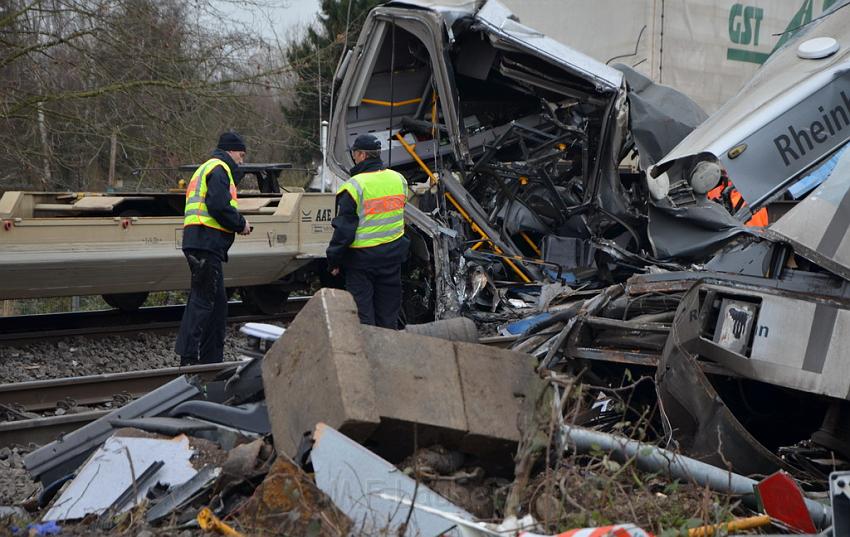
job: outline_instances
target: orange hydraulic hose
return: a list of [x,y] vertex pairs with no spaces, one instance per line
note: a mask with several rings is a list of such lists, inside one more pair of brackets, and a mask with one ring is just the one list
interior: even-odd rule
[[771,523],[771,519],[769,515],[759,515],[757,516],[735,519],[729,522],[720,524],[696,527],[688,529],[688,537],[707,537],[715,535],[718,531],[729,532],[738,531],[756,528],[765,526]]
[[421,101],[421,98],[417,98],[401,101],[395,102],[372,99],[364,98],[361,99],[361,103],[373,104],[376,105],[390,107],[398,107],[417,103]]
[[537,246],[525,232],[520,232],[521,236],[537,255],[542,258],[542,252]]
[[399,133],[396,133],[395,138],[401,143],[404,148],[417,163],[428,175],[430,179],[432,185],[436,184],[438,180],[434,173],[433,173],[421,159],[410,144],[407,143]]
[[[450,193],[446,192],[445,196],[454,206],[475,232],[492,245],[496,253],[502,254],[503,252],[473,220],[469,215],[459,204]],[[412,146],[406,142],[400,134],[396,133],[395,138],[400,141],[402,145],[405,149],[417,163],[428,175],[435,185],[437,181],[436,176],[419,157],[415,152]],[[503,260],[520,278],[524,283],[529,283],[532,281],[509,259],[503,257]],[[482,242],[478,242],[472,249],[476,249]]]

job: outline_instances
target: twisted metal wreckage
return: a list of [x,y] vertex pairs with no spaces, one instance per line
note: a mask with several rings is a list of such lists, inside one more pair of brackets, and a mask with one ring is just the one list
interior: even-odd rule
[[739,94],[710,118],[684,95],[652,82],[626,65],[603,65],[523,25],[498,2],[446,4],[412,0],[392,2],[371,12],[357,45],[341,62],[328,158],[331,171],[342,178],[350,162],[347,148],[355,136],[370,131],[384,140],[383,160],[407,176],[416,194],[406,213],[414,254],[407,268],[405,310],[408,322],[464,316],[474,319],[484,333],[507,335],[511,348],[537,356],[541,371],[583,372],[583,382],[603,387],[622,381],[624,369],[655,377],[655,390],[635,389],[634,405],[659,405],[663,436],[698,458],[747,474],[765,474],[780,468],[794,471],[797,478],[824,483],[829,470],[850,456],[850,380],[843,351],[850,321],[849,160],[842,151],[850,133],[850,98],[847,13],[839,7],[794,32]]
[[[415,194],[405,212],[413,251],[405,270],[405,332],[359,325],[352,297],[331,288],[318,291],[286,330],[267,326],[253,357],[207,383],[186,375],[27,455],[23,464],[46,487],[38,502],[58,521],[98,512],[105,520],[156,488],[148,522],[173,519],[212,528],[224,526],[215,516],[237,515],[246,528],[269,523],[276,533],[299,534],[289,524],[315,535],[314,522],[330,535],[349,534],[345,516],[366,529],[446,535],[502,535],[390,465],[415,452],[418,445],[444,444],[453,455],[468,453],[496,475],[511,467],[515,477],[503,512],[519,516],[519,494],[541,456],[569,447],[580,454],[602,449],[613,458],[634,459],[638,467],[737,495],[751,508],[753,486],[789,476],[779,473],[759,482],[749,477],[787,470],[807,490],[828,490],[835,507],[800,497],[806,534],[832,526],[836,537],[850,534],[847,475],[850,457],[849,379],[842,350],[850,319],[850,157],[842,150],[850,134],[850,95],[845,2],[795,32],[733,100],[708,119],[688,98],[621,65],[611,69],[523,26],[497,0],[439,5],[424,1],[390,2],[370,12],[359,40],[338,68],[338,98],[329,143],[328,167],[339,178],[351,163],[347,148],[356,135],[372,131],[386,142],[382,158],[409,179]],[[126,493],[94,494],[84,477],[111,463],[107,444],[148,457],[138,478],[125,474]],[[579,382],[591,404],[575,405],[555,435],[549,419]],[[197,466],[187,482],[175,474],[164,491],[151,476],[188,458]],[[210,451],[205,439],[229,453],[221,464],[188,453]],[[642,442],[607,433],[631,420]],[[443,319],[452,338],[423,337],[441,328],[415,324]],[[153,439],[115,430],[128,427],[169,436]],[[448,456],[447,473],[459,472],[461,463]],[[148,449],[149,439],[169,448]],[[89,505],[71,513],[82,497]],[[474,343],[488,335],[491,347]],[[311,464],[315,483],[303,470]]]

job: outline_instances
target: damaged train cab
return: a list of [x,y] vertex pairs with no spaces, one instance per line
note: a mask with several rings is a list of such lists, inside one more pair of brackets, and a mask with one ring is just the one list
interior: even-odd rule
[[[635,373],[652,380],[628,391],[665,438],[701,459],[749,474],[804,468],[824,481],[830,456],[850,460],[850,388],[843,351],[850,326],[850,153],[842,152],[850,137],[849,26],[844,3],[791,34],[739,94],[709,119],[687,96],[653,83],[629,67],[603,65],[522,25],[497,1],[437,5],[425,0],[389,3],[370,12],[357,45],[345,57],[336,76],[339,84],[329,142],[328,167],[341,181],[352,162],[347,148],[357,135],[369,132],[382,139],[384,163],[406,175],[415,194],[405,214],[414,251],[405,273],[405,311],[408,323],[460,315],[474,319],[482,333],[513,337],[512,348],[538,357],[542,371],[578,374],[602,396]],[[743,225],[760,209],[768,213],[760,228]],[[640,163],[635,173],[621,165],[628,161]]]
[[[572,308],[570,320],[556,345],[542,336],[530,350],[547,356],[547,365],[589,370],[600,379],[616,365],[654,374],[645,407],[661,411],[659,421],[667,438],[694,457],[747,474],[766,474],[781,468],[822,487],[831,471],[850,465],[850,381],[846,375],[850,309],[850,156],[846,149],[850,135],[850,86],[847,73],[850,66],[850,17],[843,1],[822,17],[796,30],[736,96],[649,170],[648,185],[651,195],[647,231],[661,256],[680,258],[693,251],[709,252],[705,262],[676,271],[656,270],[611,287]],[[724,179],[724,196],[734,188],[742,202],[704,202],[706,194]],[[767,208],[767,226],[742,233],[741,223]],[[522,337],[535,336],[535,326]]]
[[[840,2],[822,17],[793,30],[782,38],[782,44],[738,93],[656,164],[649,167],[648,182],[654,199],[662,203],[677,191],[687,190],[697,196],[703,196],[716,186],[721,177],[728,187],[723,202],[740,222],[746,221],[760,210],[767,209],[772,231],[767,233],[772,239],[794,243],[819,257],[816,262],[829,265],[847,276],[850,272],[828,259],[831,255],[818,252],[817,243],[823,233],[808,233],[808,237],[794,236],[783,216],[813,192],[835,166],[840,151],[850,139],[850,51],[847,44],[850,39],[846,15],[840,10],[847,2]],[[835,211],[821,211],[811,224],[821,231]],[[667,251],[676,252],[676,245],[666,244]],[[733,199],[727,196],[734,191]]]
[[[618,165],[637,144],[631,135],[627,83],[629,77],[645,85],[654,85],[630,69],[619,70],[600,63],[519,23],[498,0],[482,3],[391,2],[370,12],[356,46],[344,57],[336,77],[339,87],[330,131],[328,166],[339,179],[352,164],[348,149],[357,134],[370,133],[381,139],[383,161],[406,176],[416,194],[407,216],[421,270],[408,268],[408,322],[459,309],[462,299],[493,300],[492,296],[469,289],[487,288],[489,279],[528,282],[551,278],[575,283],[597,274],[600,266],[594,259],[602,253],[628,263],[641,264],[652,247],[643,230],[646,188],[639,174],[620,173]],[[682,130],[677,124],[658,141],[651,128],[637,129],[644,147],[665,153],[705,117],[689,99],[676,93],[675,113],[696,119]],[[660,107],[648,106],[642,117],[657,121]]]

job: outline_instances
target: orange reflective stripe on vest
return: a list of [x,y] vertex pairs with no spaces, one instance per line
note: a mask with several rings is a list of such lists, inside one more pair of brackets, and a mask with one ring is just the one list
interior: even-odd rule
[[207,183],[207,177],[217,166],[221,166],[227,173],[229,180],[230,205],[238,210],[238,202],[237,189],[229,166],[223,161],[213,157],[200,166],[194,173],[187,187],[184,211],[184,227],[194,225],[201,225],[227,232],[234,232],[225,228],[211,216],[206,205]]
[[395,211],[405,208],[406,198],[403,194],[401,195],[392,195],[369,199],[364,200],[363,207],[365,214],[370,215]]
[[407,181],[400,173],[388,169],[357,174],[340,186],[338,193],[347,192],[356,203],[359,221],[354,240],[351,244],[350,248],[366,248],[388,243],[398,239],[404,234],[404,209],[407,197]]

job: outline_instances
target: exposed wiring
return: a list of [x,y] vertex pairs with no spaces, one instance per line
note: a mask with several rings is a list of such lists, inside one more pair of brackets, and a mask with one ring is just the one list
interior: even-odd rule
[[[395,103],[394,88],[395,53],[396,43],[396,26],[394,18],[391,22],[392,26],[391,35],[390,73],[390,92],[389,103]],[[393,148],[392,133],[394,117],[394,110],[395,106],[390,106],[390,110],[388,130],[390,135],[388,141],[388,160],[387,167],[392,168],[392,158]]]
[[617,59],[635,56],[639,53],[638,52],[640,41],[644,32],[647,28],[647,25],[644,25],[641,29],[637,38],[635,45],[634,52],[629,54],[624,54],[615,56],[606,61],[604,65],[609,65],[612,61]]

